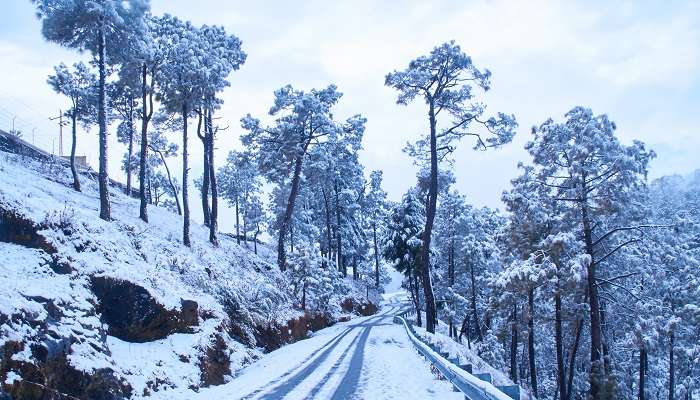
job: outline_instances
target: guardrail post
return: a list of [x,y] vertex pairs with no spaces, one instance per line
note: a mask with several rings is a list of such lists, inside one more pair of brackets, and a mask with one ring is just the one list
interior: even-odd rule
[[477,374],[472,374],[476,377],[481,380],[488,382],[488,383],[492,383],[492,377],[490,373],[475,373]]
[[515,400],[519,400],[520,398],[520,386],[518,385],[511,385],[507,386],[496,386],[497,390],[498,389],[508,396]]

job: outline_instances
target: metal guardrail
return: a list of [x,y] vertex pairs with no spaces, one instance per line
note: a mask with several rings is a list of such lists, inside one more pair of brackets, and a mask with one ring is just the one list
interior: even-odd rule
[[412,325],[406,321],[405,316],[414,313],[411,309],[400,313],[394,316],[394,323],[403,324],[411,341],[418,351],[439,370],[442,375],[451,383],[455,389],[463,393],[466,400],[512,400],[509,396],[500,391],[489,383],[484,382],[484,387],[492,386],[494,391],[498,391],[497,395],[468,379],[470,375],[474,379],[479,379],[448,360],[440,355],[421,339],[417,335]]

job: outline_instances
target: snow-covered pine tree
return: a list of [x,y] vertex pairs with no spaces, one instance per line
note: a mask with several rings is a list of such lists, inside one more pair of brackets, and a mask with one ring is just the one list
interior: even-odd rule
[[417,313],[417,324],[421,327],[421,295],[419,289],[419,281],[418,277],[420,273],[419,256],[421,244],[421,236],[423,231],[425,218],[425,207],[418,197],[416,188],[412,188],[404,194],[401,201],[392,208],[389,222],[387,226],[383,256],[396,270],[405,276],[404,285],[409,291],[414,307]]
[[387,194],[382,188],[382,181],[383,177],[381,169],[370,172],[369,188],[364,198],[363,209],[362,213],[366,218],[369,233],[367,234],[370,238],[372,249],[372,256],[374,263],[374,286],[378,291],[380,287],[380,261],[381,255],[380,238],[384,236],[384,231],[388,216],[388,209]]
[[242,137],[244,145],[249,146],[256,155],[261,171],[270,182],[280,185],[289,180],[289,192],[283,214],[279,217],[277,247],[279,267],[283,272],[286,268],[286,238],[290,231],[295,205],[300,188],[303,166],[309,152],[312,148],[334,142],[340,138],[359,144],[364,130],[365,119],[358,115],[351,117],[343,124],[334,121],[331,111],[342,95],[333,84],[322,90],[313,89],[307,92],[294,89],[290,84],[274,92],[275,100],[269,114],[276,117],[274,124],[265,128],[258,119],[248,115],[242,119],[242,126],[249,132]]
[[140,203],[139,216],[143,221],[148,222],[146,178],[149,143],[148,127],[154,115],[155,108],[154,99],[158,94],[158,83],[162,76],[160,67],[168,62],[167,58],[168,54],[167,48],[169,41],[168,37],[163,30],[167,27],[168,21],[167,17],[161,18],[148,16],[145,21],[146,28],[135,42],[130,55],[123,68],[134,71],[138,75],[141,112],[141,125],[139,167],[139,193]]
[[107,64],[119,62],[132,40],[146,32],[145,19],[150,7],[148,0],[33,0],[37,10],[37,16],[41,19],[43,36],[48,40],[70,48],[90,51],[95,58],[98,70],[98,90],[97,119],[99,130],[99,168],[100,218],[110,221],[111,217],[108,184],[108,157],[106,88],[107,84]]
[[72,72],[63,62],[54,68],[55,74],[48,77],[48,82],[53,90],[68,97],[71,103],[71,107],[65,114],[71,119],[71,142],[70,165],[73,178],[73,188],[77,191],[81,191],[81,187],[76,165],[75,161],[77,138],[77,125],[80,121],[83,125],[88,126],[94,122],[94,114],[97,104],[97,79],[86,64],[80,62],[74,64]]
[[456,285],[457,265],[462,258],[460,252],[462,238],[465,233],[462,222],[462,217],[467,211],[466,199],[456,191],[448,191],[440,194],[439,205],[436,212],[435,237],[435,247],[437,255],[435,264],[440,273],[436,274],[441,282],[436,282],[436,295],[445,301],[441,310],[441,316],[448,322],[448,336],[453,337],[458,337],[455,321],[457,310],[463,308],[462,298],[457,293]]
[[[476,140],[475,149],[484,149],[499,146],[510,141],[513,137],[516,124],[514,116],[501,113],[496,117],[484,118],[485,106],[481,103],[474,100],[474,85],[485,91],[490,87],[490,72],[486,69],[483,73],[473,64],[471,59],[453,41],[435,47],[429,55],[420,57],[410,62],[406,70],[389,73],[386,77],[385,84],[396,89],[399,93],[396,103],[406,105],[418,97],[422,98],[428,106],[429,122],[429,134],[408,150],[412,155],[429,159],[430,165],[430,181],[426,211],[426,221],[421,252],[421,274],[426,302],[426,327],[429,333],[434,333],[437,318],[435,301],[430,276],[430,259],[431,239],[437,205],[437,199],[439,190],[438,177],[438,168],[439,160],[443,159],[455,149],[454,142],[465,136],[473,136]],[[444,111],[452,120],[438,131],[438,115]],[[479,124],[484,130],[480,131],[473,128]]]
[[202,76],[202,70],[200,60],[207,56],[203,52],[199,42],[200,38],[198,30],[191,23],[182,21],[176,17],[165,15],[161,20],[160,32],[167,44],[167,58],[169,62],[161,68],[162,77],[160,99],[168,112],[179,113],[182,118],[182,180],[183,212],[183,233],[182,240],[184,245],[190,247],[190,214],[188,193],[189,179],[188,146],[188,119],[192,114],[195,108],[201,105],[202,93],[202,84],[200,80]]
[[108,103],[110,111],[116,119],[120,121],[117,127],[117,140],[128,147],[124,157],[123,167],[126,174],[126,186],[125,191],[127,195],[132,196],[132,191],[133,163],[129,161],[134,157],[134,146],[140,143],[139,137],[136,134],[135,120],[138,116],[138,112],[140,95],[140,84],[138,72],[135,68],[130,68],[130,64],[125,64],[121,66],[118,73],[119,79],[108,86]]
[[600,272],[606,261],[626,246],[639,240],[637,233],[649,225],[618,217],[621,209],[630,215],[634,212],[628,209],[635,207],[638,194],[644,187],[648,164],[654,153],[646,149],[643,143],[636,141],[630,146],[623,146],[615,135],[615,124],[605,115],[594,116],[590,109],[576,107],[567,113],[565,123],[559,123],[549,120],[533,130],[533,139],[526,146],[536,166],[535,179],[542,185],[549,188],[552,199],[566,204],[569,223],[574,224],[578,227],[583,240],[587,262],[586,280],[590,313],[590,341],[591,347],[590,396],[595,399],[607,398],[614,389],[613,377],[608,374],[604,358],[604,348],[600,286],[609,282]]
[[253,156],[250,152],[241,152],[233,150],[229,153],[225,164],[218,169],[217,178],[219,183],[221,196],[234,208],[235,218],[236,241],[240,244],[242,236],[244,244],[247,244],[248,233],[257,231],[257,223],[259,223],[261,207],[260,203],[261,185],[259,172]]
[[201,109],[204,113],[205,119],[204,141],[205,147],[205,162],[204,169],[208,171],[209,180],[208,185],[211,195],[211,211],[209,217],[209,228],[210,232],[209,239],[212,244],[218,245],[217,233],[218,227],[218,190],[216,178],[214,155],[214,148],[215,136],[218,131],[223,129],[213,124],[214,113],[223,102],[216,96],[230,85],[228,78],[232,71],[238,70],[245,61],[247,56],[241,47],[242,43],[240,39],[234,35],[227,33],[223,27],[204,25],[199,30],[199,46],[204,58],[198,59],[201,74],[199,81],[201,85]]

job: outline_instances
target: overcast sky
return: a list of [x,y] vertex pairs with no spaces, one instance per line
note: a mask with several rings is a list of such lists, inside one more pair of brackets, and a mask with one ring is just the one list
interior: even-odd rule
[[[382,169],[391,199],[398,199],[415,180],[415,169],[401,148],[427,131],[427,111],[421,101],[407,107],[395,105],[396,91],[384,86],[384,75],[395,69],[403,69],[411,59],[429,52],[436,45],[454,39],[479,67],[492,71],[492,88],[485,97],[489,112],[514,113],[520,125],[514,142],[497,151],[473,152],[470,140],[464,140],[455,152],[457,187],[473,204],[500,207],[500,194],[516,174],[517,161],[527,159],[523,149],[531,127],[551,117],[561,121],[565,112],[577,105],[591,107],[595,113],[607,113],[616,123],[623,143],[639,138],[659,154],[652,164],[651,178],[672,173],[687,173],[700,167],[700,2],[644,1],[521,1],[306,1],[152,0],[153,14],[171,13],[196,24],[217,24],[241,38],[249,59],[230,78],[232,85],[222,95],[225,103],[220,113],[220,124],[232,126],[218,138],[216,157],[222,162],[230,149],[239,147],[240,117],[248,113],[263,118],[271,106],[273,90],[289,83],[298,88],[309,89],[335,83],[344,94],[336,113],[340,119],[359,112],[368,118],[361,159],[367,170]],[[13,115],[29,140],[34,127],[36,143],[50,150],[58,128],[46,119],[68,105],[66,100],[52,93],[45,81],[54,64],[88,57],[43,41],[33,7],[28,0],[5,0],[0,28],[0,129],[10,129]],[[88,154],[91,164],[97,165],[96,134],[81,134],[78,154]],[[120,177],[119,162],[124,149],[112,136],[110,174]],[[193,176],[201,174],[201,144],[195,140],[191,153]],[[231,216],[223,213],[221,228],[230,231]],[[173,135],[171,139],[179,143],[181,137]],[[70,142],[64,138],[66,153]]]

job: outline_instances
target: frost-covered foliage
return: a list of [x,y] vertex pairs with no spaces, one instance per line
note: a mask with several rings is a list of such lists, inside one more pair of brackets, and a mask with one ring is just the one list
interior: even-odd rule
[[332,314],[337,314],[340,310],[340,303],[344,300],[349,288],[339,271],[323,263],[319,251],[308,244],[302,244],[291,257],[291,266],[287,273],[293,286],[293,292],[298,303],[303,310],[316,311]]
[[253,156],[248,152],[230,151],[225,164],[218,170],[217,179],[220,189],[221,196],[234,208],[236,225],[235,227],[238,243],[243,236],[243,241],[246,245],[248,238],[252,236],[254,243],[261,231],[261,226],[265,218],[262,202],[262,180]]
[[[394,205],[390,211],[386,231],[386,236],[384,240],[384,247],[383,256],[391,266],[404,275],[403,287],[408,290],[415,310],[420,310],[424,298],[421,294],[420,266],[419,257],[421,245],[421,236],[423,231],[425,218],[425,211],[416,189],[412,188],[404,194],[400,203]],[[420,312],[416,323],[421,326]]]

